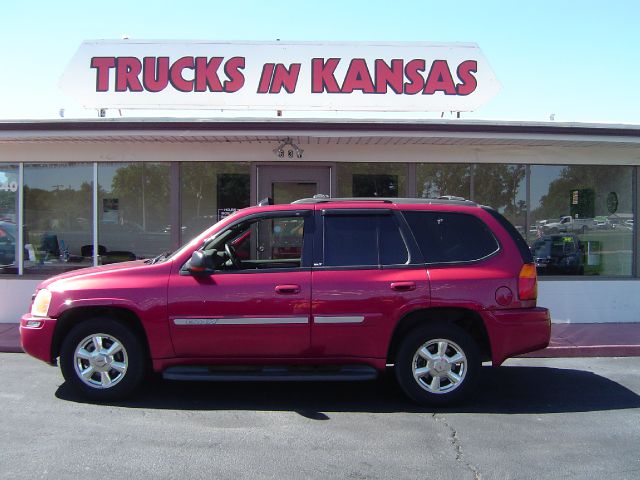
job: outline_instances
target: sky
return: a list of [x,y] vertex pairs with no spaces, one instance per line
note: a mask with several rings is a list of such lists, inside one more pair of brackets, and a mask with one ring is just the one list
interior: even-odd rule
[[[640,3],[636,0],[565,0],[522,2],[492,0],[443,2],[430,0],[414,1],[343,0],[307,1],[192,1],[186,2],[112,0],[108,2],[66,1],[24,1],[3,4],[0,20],[0,120],[59,118],[61,108],[66,118],[96,118],[96,111],[84,108],[58,88],[58,81],[82,40],[101,39],[189,40],[330,41],[470,42],[478,44],[503,87],[498,95],[474,112],[461,113],[464,119],[617,123],[640,125]],[[208,116],[221,114],[204,111],[190,112],[167,112],[124,110],[121,116]],[[425,118],[440,118],[440,113],[418,114]],[[309,117],[318,117],[316,113],[305,113]]]

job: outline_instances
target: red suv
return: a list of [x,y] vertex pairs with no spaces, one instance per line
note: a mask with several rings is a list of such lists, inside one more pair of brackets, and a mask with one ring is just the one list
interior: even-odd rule
[[172,380],[371,380],[392,364],[399,384],[409,397],[420,403],[443,404],[467,396],[476,382],[482,361],[491,360],[495,367],[511,356],[544,348],[550,339],[549,310],[536,306],[537,285],[536,270],[529,248],[515,228],[499,212],[468,201],[404,199],[321,199],[306,199],[287,205],[265,205],[244,209],[219,222],[177,251],[156,258],[85,269],[57,276],[40,283],[28,314],[21,318],[21,338],[24,351],[53,365],[58,357],[65,380],[87,397],[96,400],[116,400],[131,394],[151,369]]

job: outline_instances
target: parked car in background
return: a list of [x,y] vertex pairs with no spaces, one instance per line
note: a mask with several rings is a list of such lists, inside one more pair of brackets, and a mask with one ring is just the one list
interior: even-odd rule
[[568,233],[569,234],[545,235],[535,241],[531,248],[538,275],[580,275],[584,274],[583,250],[577,235]]
[[597,228],[597,224],[594,218],[574,218],[570,216],[562,216],[558,221],[552,222],[548,222],[541,226],[542,232],[544,235],[569,232],[579,232],[584,233],[590,230],[593,230]]

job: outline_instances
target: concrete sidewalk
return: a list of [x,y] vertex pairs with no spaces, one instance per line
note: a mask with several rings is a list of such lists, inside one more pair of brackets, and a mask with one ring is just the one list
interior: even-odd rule
[[22,349],[20,345],[19,330],[19,324],[10,324],[0,323],[0,352],[7,352],[9,353],[22,352]]
[[[527,357],[601,357],[640,356],[640,323],[608,323],[606,324],[553,324],[551,341],[548,348],[525,355]],[[18,324],[0,324],[0,352],[21,352]]]
[[545,349],[525,355],[525,357],[613,357],[640,356],[640,323],[603,323],[599,324],[552,324],[550,345]]

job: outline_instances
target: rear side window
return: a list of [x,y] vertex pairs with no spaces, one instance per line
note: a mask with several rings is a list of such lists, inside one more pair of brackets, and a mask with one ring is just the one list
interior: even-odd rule
[[397,225],[392,215],[333,215],[329,213],[324,215],[324,266],[369,266],[406,264],[409,258],[408,251]]
[[405,211],[403,213],[410,227],[427,263],[443,263],[475,261],[486,257],[494,253],[499,249],[499,245],[493,234],[486,224],[476,217],[472,215],[462,213],[415,211]]
[[513,225],[502,215],[492,208],[486,207],[482,207],[494,218],[495,218],[508,233],[513,240],[517,247],[524,263],[533,263],[533,258],[530,250],[525,240]]

